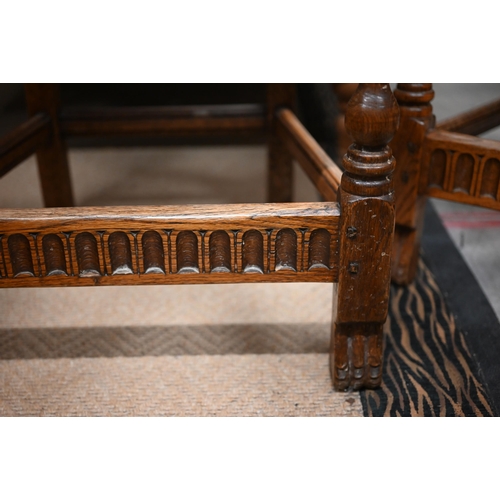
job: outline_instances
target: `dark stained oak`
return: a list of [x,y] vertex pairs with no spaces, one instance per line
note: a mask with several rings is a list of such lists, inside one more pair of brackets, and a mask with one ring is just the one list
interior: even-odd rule
[[70,206],[74,204],[68,163],[66,146],[61,133],[59,120],[60,108],[58,84],[25,84],[25,93],[29,114],[33,116],[41,113],[45,113],[50,116],[51,133],[49,142],[42,147],[38,148],[36,152],[39,172],[45,206],[50,207],[59,207]]
[[[275,268],[277,271],[286,270],[297,271],[297,233],[291,229],[287,228],[281,230],[277,233],[276,240],[276,264]],[[312,235],[311,235],[309,248],[311,252],[311,243]]]
[[277,127],[278,135],[284,143],[288,150],[299,163],[324,199],[330,201],[336,200],[342,174],[341,170],[325,152],[305,128],[291,110],[287,109],[280,109],[277,113]]
[[440,121],[436,124],[436,129],[471,135],[478,135],[494,128],[500,125],[500,99],[494,101],[446,120]]
[[420,180],[420,191],[430,196],[492,209],[500,210],[500,142],[442,130],[435,130],[428,133],[425,139],[422,161],[422,174]]
[[63,275],[67,276],[67,267],[64,246],[64,235],[62,238],[55,234],[47,234],[42,237],[42,252],[44,257],[47,276],[58,275]]
[[231,239],[229,235],[226,231],[218,230],[211,233],[209,240],[210,272],[215,273],[221,272],[226,273],[231,272]]
[[99,237],[87,231],[76,234],[74,241],[74,248],[78,264],[77,274],[78,273],[80,277],[101,276],[101,263],[99,257],[98,243]]
[[262,135],[266,128],[266,119],[264,107],[258,104],[244,104],[242,105],[179,106],[157,107],[101,107],[68,109],[61,113],[61,130],[64,136],[68,137],[72,136],[155,137],[188,137]]
[[396,162],[388,145],[397,130],[399,119],[398,105],[388,84],[360,84],[349,102],[346,111],[346,129],[354,141],[344,158],[344,170],[339,195],[341,213],[339,232],[339,269],[337,307],[337,314],[332,331],[330,365],[334,387],[339,390],[358,389],[362,387],[377,387],[381,381],[383,357],[383,326],[387,318],[389,299],[391,255],[395,219],[394,206],[394,189],[392,176]]
[[142,249],[144,261],[144,272],[147,273],[165,274],[165,256],[162,237],[157,231],[149,230],[142,235]]
[[431,102],[434,96],[432,84],[409,83],[398,84],[394,93],[400,108],[400,126],[390,146],[397,161],[397,167],[394,176],[396,199],[396,225],[392,261],[392,281],[398,284],[409,284],[414,278],[417,268],[420,244],[420,237],[423,226],[424,208],[426,199],[419,191],[419,181],[422,159],[423,145],[426,134],[434,125],[435,119],[433,113]]
[[[76,286],[185,283],[276,282],[310,281],[333,282],[338,278],[338,234],[339,212],[338,203],[325,203],[294,204],[198,205],[158,207],[89,207],[60,209],[0,210],[0,275],[0,287],[37,286]],[[29,275],[34,279],[21,279]]]
[[16,166],[33,154],[40,148],[44,147],[48,144],[51,132],[50,116],[44,113],[38,113],[19,126],[9,134],[0,140],[0,178],[6,174]]
[[34,272],[33,255],[31,251],[30,244],[27,236],[22,234],[13,234],[7,237],[7,245],[8,251],[11,257],[11,261],[10,262],[12,270],[12,277],[16,277],[25,275],[34,276]]
[[284,203],[292,201],[293,185],[293,169],[292,156],[283,142],[278,135],[277,124],[277,113],[279,109],[285,108],[295,110],[296,106],[296,90],[294,84],[268,84],[267,95],[268,159],[267,200],[273,203]]
[[341,159],[346,152],[352,141],[345,128],[345,114],[349,100],[355,92],[358,85],[357,83],[335,83],[337,84],[332,84],[334,92],[337,98],[338,109],[339,113],[336,120],[336,125],[338,148],[338,157]]
[[131,249],[131,240],[134,244],[135,242],[133,234],[130,235],[123,231],[116,231],[111,233],[108,239],[109,251],[112,273],[113,275],[124,274],[133,274],[132,256]]
[[395,176],[396,190],[396,228],[393,252],[392,278],[395,283],[405,285],[413,281],[416,271],[420,246],[420,236],[423,230],[423,219],[424,207],[427,197],[434,197],[496,210],[500,210],[500,142],[482,139],[474,136],[500,125],[500,99],[493,102],[438,123],[436,129],[431,103],[434,93],[431,84],[413,84],[398,84],[395,94],[401,108],[401,126],[391,144],[398,163]]

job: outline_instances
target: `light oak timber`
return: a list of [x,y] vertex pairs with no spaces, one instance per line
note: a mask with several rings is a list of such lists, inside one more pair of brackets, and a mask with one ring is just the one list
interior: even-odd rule
[[437,122],[436,129],[443,130],[471,135],[478,135],[494,128],[500,125],[500,99],[442,121]]
[[[133,284],[268,282],[334,282],[337,276],[339,207],[337,203],[305,203],[295,204],[196,205],[159,207],[89,207],[61,209],[0,209],[0,287],[121,285]],[[321,266],[311,264],[311,255],[318,255],[318,244],[324,249],[324,241],[315,236],[322,230],[328,237],[327,255]]]
[[140,230],[155,226],[161,226],[189,230],[218,229],[231,229],[239,226],[243,229],[254,228],[258,225],[280,228],[295,226],[305,227],[307,226],[328,227],[331,218],[335,220],[340,214],[338,204],[334,202],[305,203],[226,204],[220,205],[201,204],[195,205],[139,206],[85,207],[75,207],[47,209],[14,209],[4,208],[0,209],[0,232],[29,232],[46,230],[56,227],[61,231],[88,230],[105,225],[108,229],[116,229],[126,226],[133,230]]
[[297,160],[320,193],[327,201],[335,201],[337,198],[337,193],[340,183],[342,175],[342,170],[337,166],[305,128],[291,110],[287,109],[282,109],[277,112],[277,126],[278,134],[292,155]]
[[48,144],[51,131],[50,122],[50,116],[44,113],[38,113],[23,123],[5,137],[0,140],[0,178],[6,174],[16,166],[36,152],[36,150]]
[[66,109],[61,115],[61,125],[62,133],[66,136],[134,136],[179,137],[221,135],[235,135],[247,133],[264,134],[266,127],[266,121],[264,107],[258,104],[244,104],[240,105],[175,106],[161,107],[98,107],[78,109]]
[[420,185],[420,191],[430,196],[492,209],[500,209],[500,142],[458,133],[441,130],[433,130],[427,134],[424,145],[424,151],[422,161],[423,167]]

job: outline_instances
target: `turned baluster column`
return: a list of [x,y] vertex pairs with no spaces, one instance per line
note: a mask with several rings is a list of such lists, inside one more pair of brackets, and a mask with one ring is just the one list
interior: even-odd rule
[[396,198],[396,230],[393,250],[392,279],[397,284],[409,284],[415,277],[419,257],[420,237],[423,226],[424,210],[426,197],[418,194],[418,190],[421,166],[422,147],[427,130],[434,127],[435,119],[433,113],[431,102],[434,96],[432,84],[411,83],[398,85],[394,93],[399,105],[401,116],[400,126],[391,144],[393,152],[398,164],[394,177]]
[[360,84],[348,105],[346,112],[346,130],[354,141],[343,160],[344,172],[339,193],[339,200],[341,209],[339,275],[337,305],[337,316],[333,326],[331,348],[331,373],[336,390],[358,389],[362,387],[377,387],[381,381],[383,345],[383,328],[388,312],[390,281],[390,268],[394,226],[394,197],[392,175],[395,165],[395,160],[388,145],[397,129],[399,119],[398,106],[388,84]]

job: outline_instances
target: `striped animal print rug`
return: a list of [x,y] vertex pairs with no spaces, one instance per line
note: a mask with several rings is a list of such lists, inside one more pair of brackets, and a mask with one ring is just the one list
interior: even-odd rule
[[422,243],[424,255],[420,262],[417,279],[408,287],[392,287],[389,320],[386,326],[385,369],[382,387],[377,390],[361,391],[361,398],[365,416],[498,416],[499,391],[498,386],[499,369],[497,359],[500,352],[500,325],[480,288],[444,229],[434,210],[429,205],[426,216],[425,235]]
[[386,325],[385,372],[382,387],[378,390],[362,391],[362,399],[365,415],[372,416],[493,416],[493,410],[485,389],[479,378],[463,333],[457,326],[453,316],[448,309],[434,277],[421,259],[417,278],[413,284],[407,287],[392,287],[389,321]]

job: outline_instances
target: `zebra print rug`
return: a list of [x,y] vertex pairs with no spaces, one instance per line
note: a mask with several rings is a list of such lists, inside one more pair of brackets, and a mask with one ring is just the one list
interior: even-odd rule
[[392,287],[389,319],[386,325],[385,370],[381,389],[361,391],[361,397],[365,416],[494,416],[493,409],[485,389],[479,378],[463,332],[457,328],[456,323],[446,304],[434,277],[421,259],[417,279],[408,287]]
[[500,365],[497,361],[500,350],[500,325],[480,287],[447,233],[432,206],[428,202],[422,246],[424,258],[420,260],[418,274],[413,284],[407,287],[392,286],[389,319],[386,326],[385,367],[382,386],[376,390],[367,390],[360,393],[365,416],[497,416],[500,405],[500,389],[498,384]]

